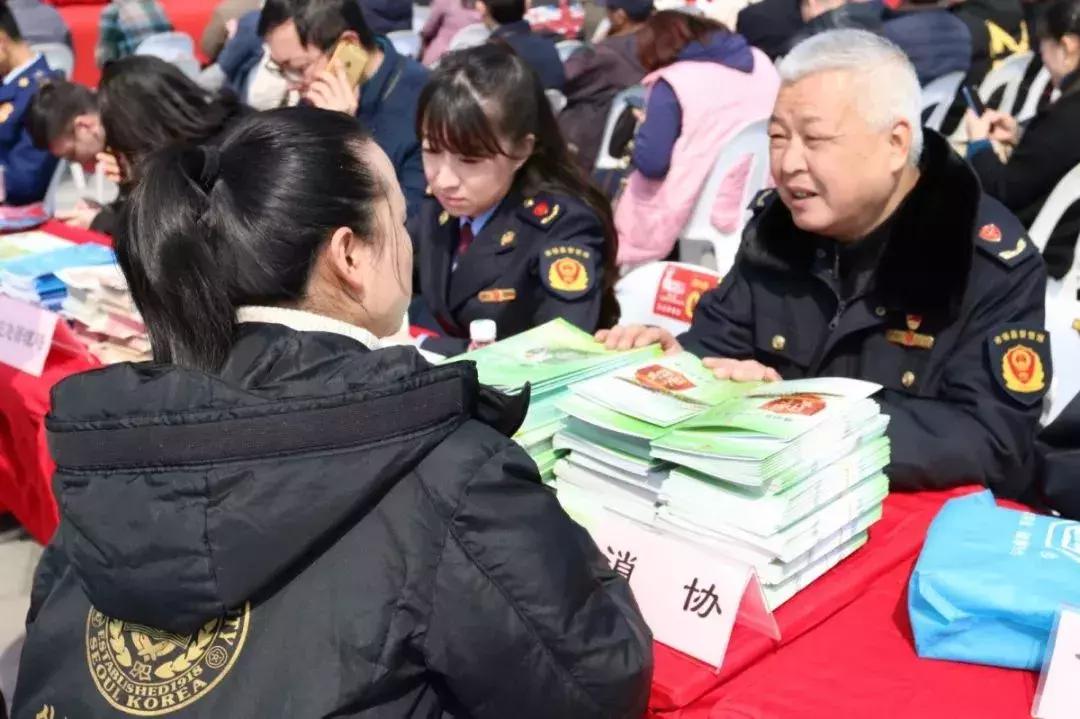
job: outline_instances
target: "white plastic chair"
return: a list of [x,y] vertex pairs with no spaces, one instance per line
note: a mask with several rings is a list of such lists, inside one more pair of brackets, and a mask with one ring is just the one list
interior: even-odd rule
[[408,57],[417,58],[419,57],[422,42],[419,33],[412,30],[399,30],[388,33],[387,37],[391,42],[398,53]]
[[[1049,394],[1043,419],[1048,424],[1080,390],[1080,334],[1072,325],[1080,316],[1080,303],[1076,294],[1080,289],[1080,251],[1074,255],[1073,265],[1061,279],[1048,279],[1046,295],[1046,323],[1052,337],[1051,348],[1055,377]],[[1037,249],[1044,250],[1055,228],[1067,210],[1080,199],[1080,164],[1063,177],[1048,197],[1028,232],[1028,236]]]
[[70,79],[74,69],[75,61],[72,50],[66,45],[61,43],[42,43],[31,46],[33,50],[41,54],[46,60],[50,68],[55,71],[62,73],[64,78]]
[[1051,80],[1049,72],[1044,66],[1033,80],[1029,88],[1027,96],[1021,108],[1016,116],[1017,121],[1021,123],[1028,121],[1037,114],[1039,102],[1044,94]]
[[638,85],[619,92],[613,99],[605,125],[604,134],[594,167],[598,170],[610,170],[623,169],[621,160],[612,156],[609,151],[610,144],[617,121],[628,101],[634,98],[644,99],[645,93],[645,87]]
[[942,76],[932,81],[922,89],[922,111],[931,110],[930,114],[924,122],[925,127],[940,131],[943,124],[964,80],[965,76],[963,72],[957,71]]
[[657,306],[667,300],[672,309],[680,309],[671,304],[680,304],[682,309],[692,311],[701,295],[716,285],[721,278],[719,273],[705,268],[682,263],[659,261],[640,266],[623,276],[617,283],[615,289],[621,312],[621,322],[625,324],[642,324],[658,326],[675,334],[686,331],[691,323],[667,314],[657,313]]
[[176,66],[190,78],[197,79],[201,71],[200,65],[195,56],[194,42],[190,36],[181,32],[166,32],[152,35],[144,39],[136,49],[136,55],[152,56],[157,57]]
[[463,28],[457,32],[451,40],[449,47],[449,51],[453,51],[465,49],[481,45],[488,41],[491,32],[483,23],[474,23]]
[[565,64],[572,55],[587,46],[584,42],[577,40],[562,40],[555,45],[561,61]]
[[985,77],[978,90],[980,96],[984,103],[989,104],[989,100],[999,89],[1004,88],[1004,92],[997,110],[1011,114],[1015,114],[1017,98],[1021,84],[1030,64],[1034,58],[1034,54],[1029,52],[1011,55]]
[[1066,174],[1059,182],[1047,198],[1036,218],[1029,229],[1028,235],[1040,252],[1044,250],[1054,229],[1070,206],[1080,199],[1080,164]]
[[[685,262],[715,269],[724,275],[733,264],[750,211],[745,209],[753,195],[765,187],[769,164],[767,120],[763,119],[746,125],[724,146],[699,194],[689,221],[679,234],[680,259]],[[722,231],[712,223],[712,212],[723,180],[748,154],[752,158],[741,197],[737,206],[741,214],[740,220],[731,231]]]

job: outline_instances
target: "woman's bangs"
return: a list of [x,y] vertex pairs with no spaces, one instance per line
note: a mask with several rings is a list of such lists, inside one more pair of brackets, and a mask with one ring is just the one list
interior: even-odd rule
[[422,123],[422,140],[425,148],[435,152],[449,152],[463,157],[484,158],[505,154],[490,121],[480,104],[466,88],[450,87],[434,94],[425,110]]

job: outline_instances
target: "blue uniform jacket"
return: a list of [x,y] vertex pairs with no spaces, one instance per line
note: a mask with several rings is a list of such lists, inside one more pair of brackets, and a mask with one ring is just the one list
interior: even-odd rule
[[942,137],[928,130],[919,183],[890,220],[891,228],[875,268],[853,294],[842,296],[835,288],[835,243],[797,230],[787,209],[774,195],[758,198],[759,210],[746,231],[734,266],[718,287],[701,299],[690,329],[679,340],[696,355],[756,360],[775,369],[786,379],[834,375],[869,380],[885,387],[877,397],[889,419],[892,461],[887,471],[895,489],[941,488],[972,483],[985,484],[1001,496],[1020,497],[1031,488],[1033,449],[1043,397],[1052,380],[1049,337],[1044,327],[1045,266],[1020,223],[1004,206],[984,194],[970,167],[951,151]]
[[537,73],[545,90],[550,89],[563,90],[566,83],[565,70],[553,40],[547,37],[534,33],[526,19],[497,27],[492,33],[491,38],[505,42]]
[[415,120],[420,93],[431,73],[417,61],[398,53],[390,41],[378,36],[377,41],[385,57],[380,69],[361,86],[357,117],[390,159],[406,199],[408,216],[412,217],[417,213],[425,191],[426,183],[423,169],[421,147],[415,131]]
[[30,103],[41,83],[51,77],[52,73],[44,57],[39,57],[36,61],[11,82],[0,87],[0,164],[5,168],[6,204],[19,206],[29,204],[43,200],[58,162],[47,150],[40,150],[35,147],[28,131],[24,125],[24,119]]
[[512,190],[502,202],[454,267],[455,253],[460,237],[460,223],[446,212],[433,196],[425,199],[419,216],[409,229],[415,245],[416,285],[426,312],[413,313],[412,321],[444,335],[424,340],[423,348],[448,356],[464,352],[469,342],[469,324],[476,319],[494,319],[499,338],[505,338],[560,317],[591,333],[600,328],[604,295],[604,233],[601,219],[585,202],[568,196],[541,194],[526,197]]

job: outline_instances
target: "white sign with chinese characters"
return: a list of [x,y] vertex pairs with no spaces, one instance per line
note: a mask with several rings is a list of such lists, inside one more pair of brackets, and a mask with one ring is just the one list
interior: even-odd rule
[[722,665],[732,630],[736,620],[779,640],[779,631],[766,603],[757,575],[750,566],[725,559],[669,535],[662,534],[629,519],[607,513],[590,526],[590,533],[615,570],[627,578],[640,608],[656,640],[718,668]]
[[1039,684],[1032,715],[1038,719],[1074,719],[1080,715],[1080,694],[1077,689],[1080,685],[1080,607],[1063,607],[1058,618],[1056,628],[1047,650],[1047,657]]
[[41,308],[4,296],[0,294],[0,362],[34,376],[40,376],[50,349],[58,315]]

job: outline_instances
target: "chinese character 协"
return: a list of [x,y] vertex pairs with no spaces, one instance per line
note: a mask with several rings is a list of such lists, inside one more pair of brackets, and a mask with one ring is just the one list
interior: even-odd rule
[[683,587],[688,593],[683,607],[684,611],[691,611],[706,619],[714,610],[717,615],[722,614],[722,609],[718,606],[719,597],[716,593],[715,583],[707,589],[698,589],[698,580],[695,576],[692,583]]

